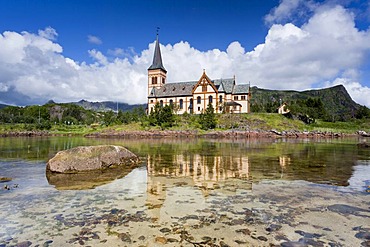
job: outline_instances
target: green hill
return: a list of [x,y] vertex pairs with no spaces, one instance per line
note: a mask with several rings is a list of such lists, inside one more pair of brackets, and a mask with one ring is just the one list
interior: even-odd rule
[[126,103],[115,102],[111,101],[95,102],[85,101],[87,100],[82,100],[80,101],[71,103],[82,107],[88,110],[101,111],[108,111],[112,110],[115,111],[120,110],[124,112],[134,110],[132,109],[137,108],[141,107],[145,109],[146,108],[146,104],[135,104],[131,105]]
[[355,117],[361,106],[352,100],[352,99],[343,85],[339,85],[330,88],[302,91],[293,91],[273,90],[261,89],[257,87],[252,87],[251,90],[252,97],[251,102],[251,106],[252,112],[275,112],[281,103],[286,102],[293,115],[301,113],[311,115],[311,114],[320,113],[319,118],[323,118],[330,121],[341,120],[345,121]]

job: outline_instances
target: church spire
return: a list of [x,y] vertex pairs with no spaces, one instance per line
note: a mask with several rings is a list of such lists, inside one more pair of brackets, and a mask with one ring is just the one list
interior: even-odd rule
[[149,70],[153,70],[160,69],[164,71],[165,73],[167,72],[163,65],[162,60],[160,48],[158,36],[158,32],[157,34],[155,48],[153,60],[152,65],[147,69]]

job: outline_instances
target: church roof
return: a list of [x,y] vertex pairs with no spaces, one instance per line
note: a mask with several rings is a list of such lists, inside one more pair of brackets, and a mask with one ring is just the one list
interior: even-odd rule
[[159,42],[158,38],[158,34],[157,37],[156,41],[154,54],[153,59],[152,65],[147,69],[150,70],[160,69],[166,72],[167,72],[163,65],[161,54]]
[[235,85],[233,92],[233,94],[244,94],[249,92],[249,84],[243,84],[241,85]]
[[168,83],[164,84],[161,88],[153,88],[152,92],[150,93],[149,98],[164,97],[183,96],[187,96],[192,95],[192,91],[194,87],[197,83],[197,81],[191,81],[189,82],[184,82]]
[[[192,96],[192,91],[196,85],[197,85],[198,81],[191,81],[187,82],[166,83],[162,87],[158,88],[153,88],[151,92],[148,97],[149,98],[171,97],[188,96]],[[237,85],[236,86],[234,78],[228,79],[220,79],[212,80],[217,89],[219,93],[234,94],[245,94],[249,93],[249,84]]]
[[212,81],[217,88],[218,89],[220,89],[219,92],[224,92],[228,94],[231,94],[233,91],[233,87],[234,89],[235,82],[233,78],[228,78],[230,79],[220,79],[212,80]]

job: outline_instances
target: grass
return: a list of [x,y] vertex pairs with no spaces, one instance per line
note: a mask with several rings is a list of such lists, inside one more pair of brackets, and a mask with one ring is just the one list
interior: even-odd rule
[[[354,120],[350,122],[326,122],[318,120],[313,124],[308,125],[299,120],[289,119],[281,115],[272,113],[252,113],[250,114],[224,114],[216,115],[218,124],[216,130],[262,130],[267,131],[273,129],[279,131],[314,131],[340,133],[354,134],[359,130],[363,130],[369,132],[370,128],[370,123],[369,119],[359,120]],[[109,126],[97,125],[53,125],[49,131],[51,134],[62,135],[83,135],[95,132],[133,131],[152,130],[160,130],[160,127],[156,126],[142,126],[140,122],[135,122],[128,124],[118,124]],[[170,130],[182,131],[187,130],[195,130],[201,133],[206,131],[201,130],[198,122],[198,116],[187,116],[177,116],[176,125],[170,128]],[[21,124],[0,124],[0,133],[27,131],[28,126]]]

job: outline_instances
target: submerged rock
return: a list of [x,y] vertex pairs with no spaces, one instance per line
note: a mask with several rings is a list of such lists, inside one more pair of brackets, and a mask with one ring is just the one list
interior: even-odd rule
[[85,171],[102,170],[112,167],[123,166],[129,167],[136,166],[139,161],[138,157],[130,151],[125,148],[120,146],[106,145],[99,146],[82,146],[58,152],[53,158],[48,161],[47,166],[47,171],[55,172],[60,173],[76,173]]
[[0,177],[0,183],[12,181],[12,178],[6,177]]

